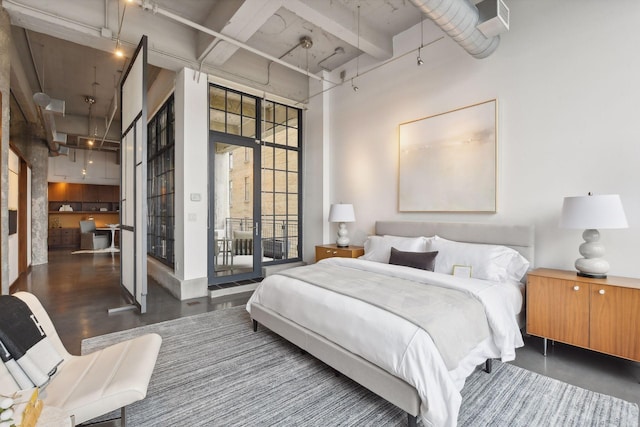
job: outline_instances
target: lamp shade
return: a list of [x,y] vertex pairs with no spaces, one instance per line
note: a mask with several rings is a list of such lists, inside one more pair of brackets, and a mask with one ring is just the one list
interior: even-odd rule
[[352,204],[331,204],[329,215],[328,222],[355,222],[355,216],[353,206]]
[[579,229],[606,229],[627,228],[628,224],[620,198],[617,194],[615,195],[593,195],[570,197],[565,197],[564,199],[560,221],[560,227],[564,228]]

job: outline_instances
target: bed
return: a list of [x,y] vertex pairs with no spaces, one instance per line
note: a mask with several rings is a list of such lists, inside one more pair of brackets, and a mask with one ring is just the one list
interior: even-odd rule
[[[460,392],[467,376],[483,363],[490,369],[490,359],[498,358],[506,362],[515,358],[515,348],[523,345],[520,330],[523,320],[523,282],[505,284],[501,281],[457,277],[450,274],[436,273],[398,265],[390,265],[375,259],[376,247],[366,246],[365,260],[329,258],[311,266],[288,270],[265,278],[246,305],[256,327],[261,324],[408,413],[408,425],[415,425],[419,416],[426,425],[455,425],[461,400]],[[421,293],[428,287],[414,283],[434,284],[437,291],[467,294],[464,298],[480,301],[487,320],[471,323],[487,323],[488,335],[480,335],[476,341],[455,338],[467,348],[445,349],[442,334],[424,331],[413,318],[386,310],[385,302],[360,301],[341,289],[351,280],[360,283],[361,269],[364,276],[389,275],[392,279],[381,278],[379,282],[387,282],[404,293],[404,286],[418,288]],[[526,267],[533,265],[533,227],[508,225],[378,221],[372,241],[389,238],[399,246],[424,240],[426,247],[441,248],[434,262],[442,255],[442,264],[454,262],[442,254],[449,253],[446,246],[464,242],[463,249],[494,246],[514,253],[526,262]],[[331,271],[338,272],[335,285],[319,286],[318,278],[306,282],[304,274],[327,274]],[[464,334],[467,328],[462,321],[459,332]],[[504,291],[510,296],[500,303]],[[478,310],[466,308],[462,312]],[[483,268],[476,266],[477,273]]]

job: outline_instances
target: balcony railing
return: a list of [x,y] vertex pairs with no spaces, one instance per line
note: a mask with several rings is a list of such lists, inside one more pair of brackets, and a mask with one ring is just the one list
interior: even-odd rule
[[[298,258],[299,254],[298,249],[298,223],[297,219],[291,220],[285,218],[281,219],[275,219],[270,218],[262,220],[262,230],[262,240],[261,245],[264,257],[276,260]],[[232,239],[234,231],[253,231],[253,222],[251,218],[225,218],[225,236]]]

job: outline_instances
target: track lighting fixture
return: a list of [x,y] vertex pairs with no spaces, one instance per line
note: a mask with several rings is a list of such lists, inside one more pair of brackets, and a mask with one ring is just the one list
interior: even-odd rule
[[416,61],[417,62],[417,66],[420,66],[424,64],[424,62],[421,57],[421,50],[424,45],[423,30],[423,24],[424,20],[422,18],[420,24],[421,39],[421,43],[419,48],[418,49],[418,53]]
[[[357,8],[357,48],[358,50],[356,58],[356,77],[360,76],[359,75],[359,58],[361,53],[360,48],[360,6],[358,3]],[[356,92],[359,90],[358,86],[355,86],[352,77],[351,81],[351,85],[354,92]]]

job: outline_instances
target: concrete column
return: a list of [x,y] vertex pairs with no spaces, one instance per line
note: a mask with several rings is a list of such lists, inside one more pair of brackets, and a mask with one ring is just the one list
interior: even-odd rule
[[12,41],[9,14],[0,6],[0,83],[1,103],[0,126],[1,136],[0,159],[0,249],[1,283],[0,294],[9,294],[9,285],[8,280],[9,275],[8,264],[8,163],[10,128],[10,114],[9,110],[10,100],[10,57],[9,52]]
[[31,251],[32,265],[44,264],[48,262],[48,148],[45,141],[39,137],[39,132],[36,124],[22,123],[11,125],[11,141],[18,147],[25,159],[31,166],[32,175],[31,186],[31,217],[32,242]]

